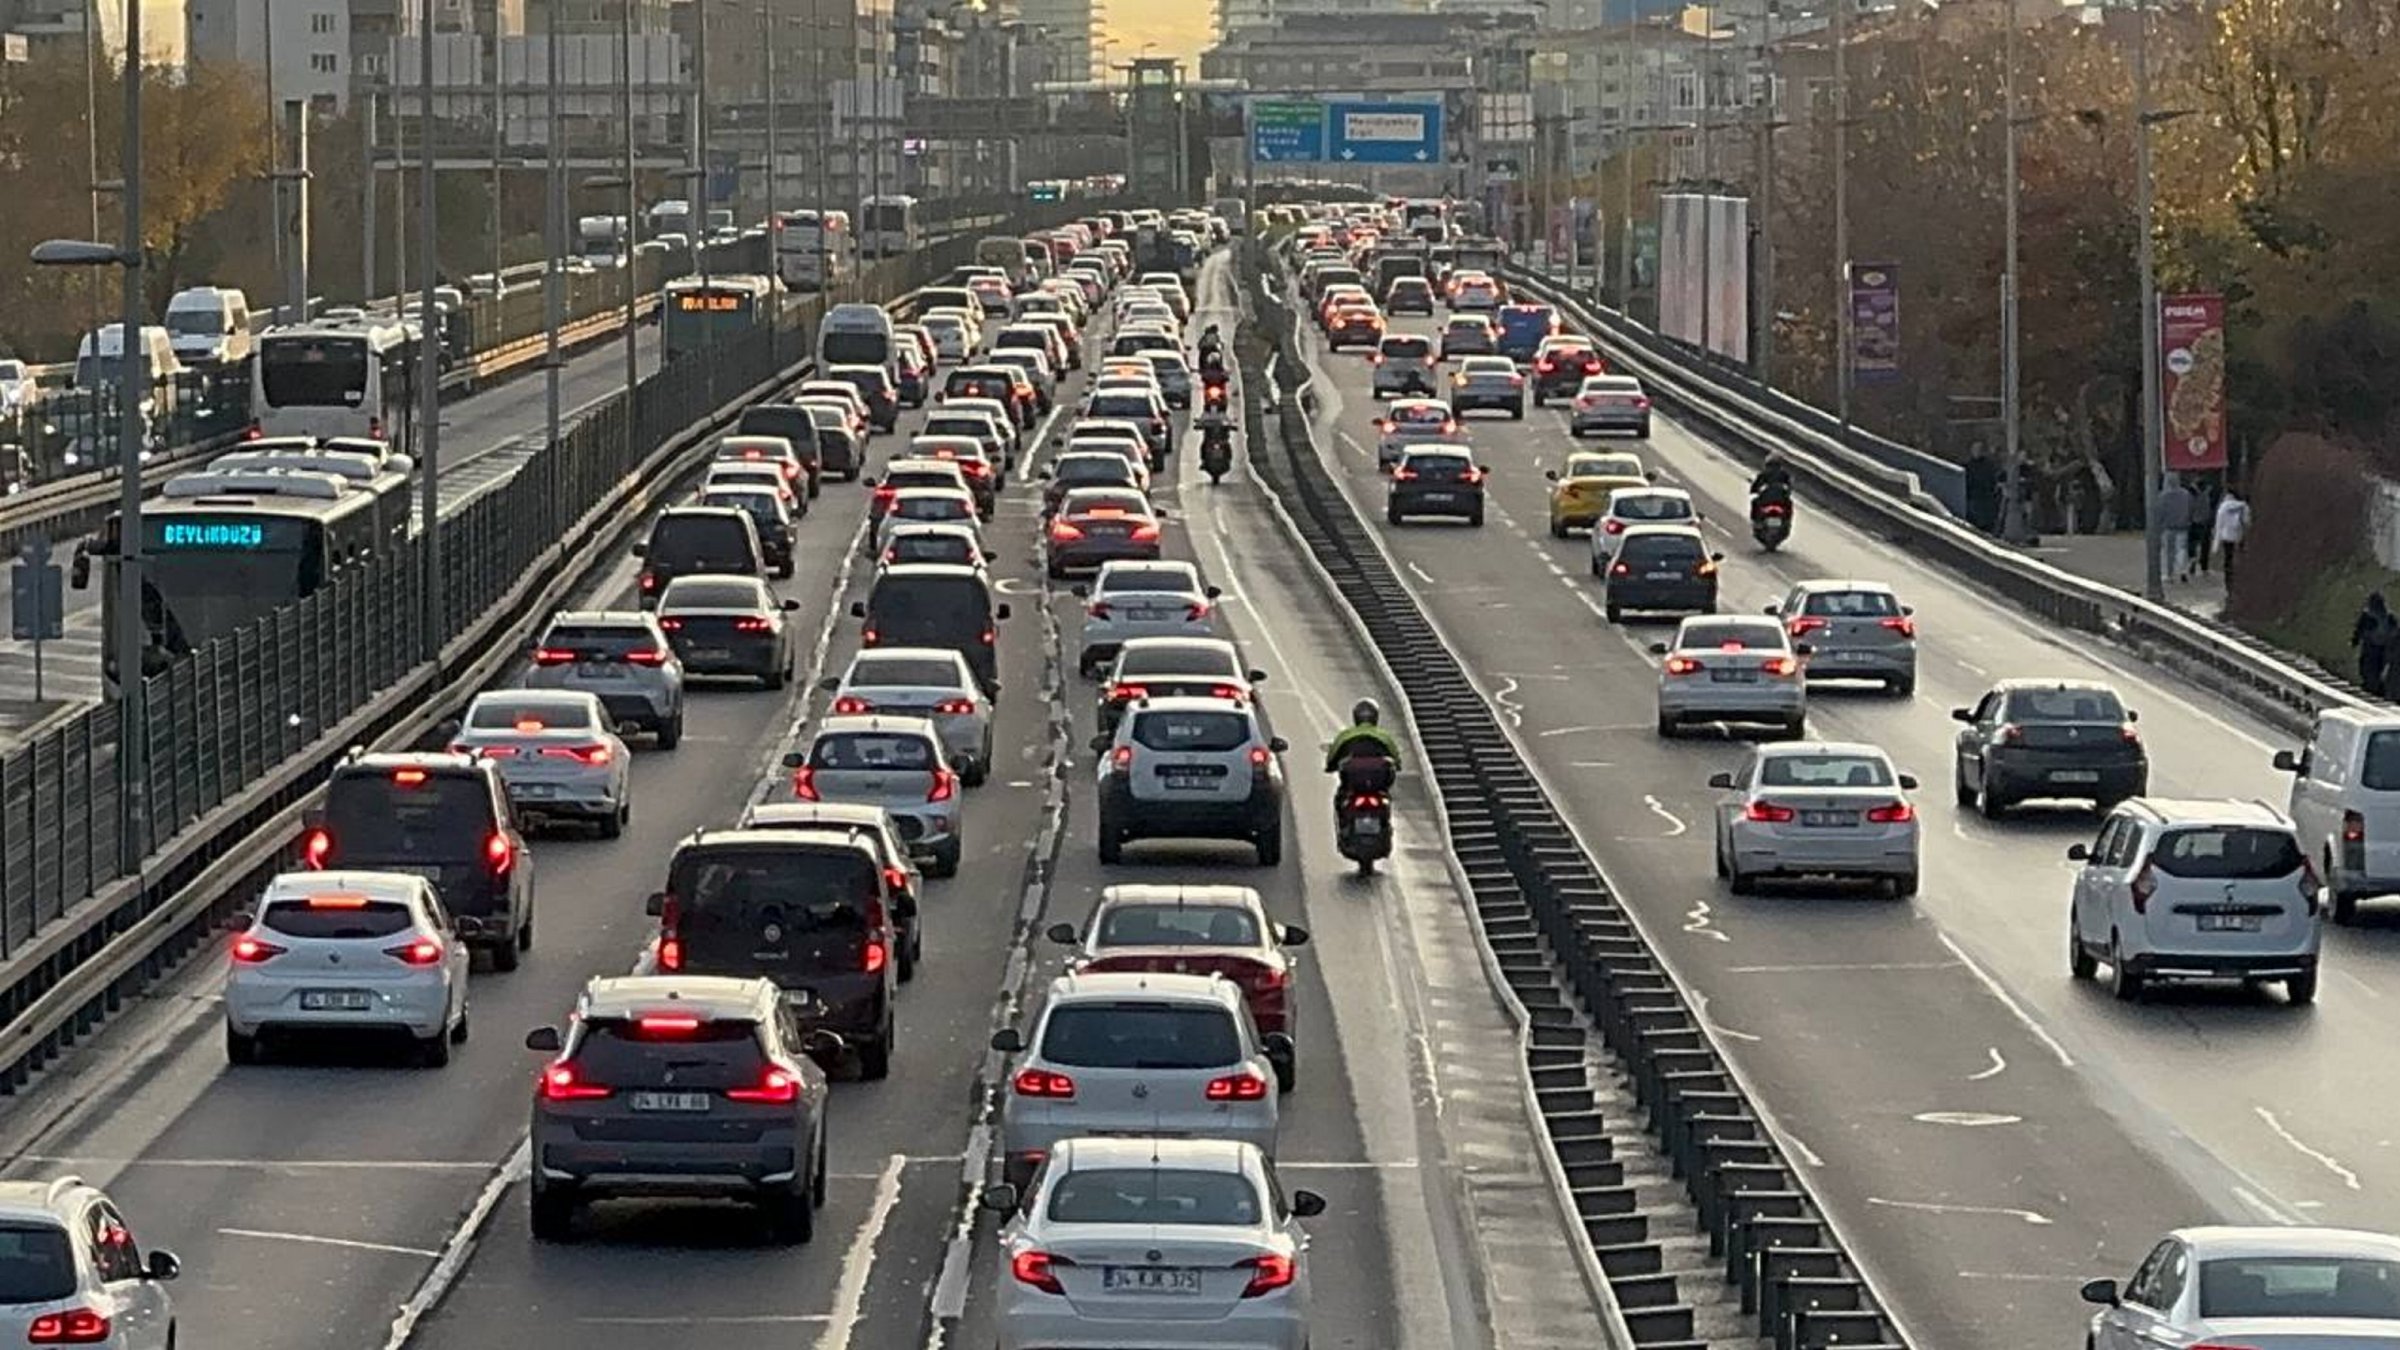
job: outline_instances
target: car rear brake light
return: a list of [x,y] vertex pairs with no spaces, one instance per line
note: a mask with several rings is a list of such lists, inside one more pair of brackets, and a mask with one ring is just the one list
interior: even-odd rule
[[799,1099],[799,1078],[781,1067],[769,1067],[764,1071],[759,1082],[753,1086],[727,1089],[725,1094],[730,1100],[748,1103],[773,1104],[791,1104]]
[[1539,371],[1547,374],[1557,367],[1554,359],[1546,357],[1539,360],[1536,364]]
[[1017,1281],[1046,1293],[1063,1295],[1065,1290],[1054,1272],[1057,1267],[1069,1267],[1076,1264],[1070,1260],[1037,1250],[1028,1250],[1017,1253],[1011,1260],[1011,1274]]
[[645,592],[657,590],[658,580],[655,574],[646,570],[639,575],[639,588]]
[[1149,687],[1136,684],[1119,683],[1112,686],[1109,692],[1109,699],[1114,702],[1128,702],[1149,697]]
[[1238,1267],[1250,1269],[1253,1273],[1241,1296],[1245,1298],[1257,1297],[1291,1285],[1296,1280],[1296,1265],[1292,1258],[1283,1254],[1270,1253],[1246,1259],[1238,1263]]
[[796,768],[793,773],[793,789],[796,798],[803,801],[820,801],[821,797],[814,781],[816,771],[813,766],[803,765]]
[[697,1032],[701,1024],[699,1017],[683,1015],[655,1015],[636,1018],[636,1031],[642,1037],[674,1038],[692,1035]]
[[1763,671],[1771,676],[1788,677],[1798,670],[1798,662],[1791,656],[1774,656],[1766,659],[1762,664]]
[[1786,625],[1790,635],[1795,638],[1804,637],[1813,632],[1824,630],[1830,628],[1830,619],[1818,616],[1800,616],[1793,619]]
[[1036,1068],[1028,1068],[1017,1072],[1011,1085],[1016,1095],[1061,1100],[1073,1100],[1076,1090],[1074,1081],[1070,1075]]
[[1111,758],[1112,768],[1120,772],[1129,771],[1132,765],[1134,756],[1131,746],[1116,746],[1112,752]]
[[1797,817],[1794,808],[1771,802],[1753,801],[1745,807],[1745,818],[1751,821],[1766,823],[1789,823]]
[[1207,618],[1211,611],[1211,607],[1205,602],[1188,603],[1186,609],[1186,621],[1197,621]]
[[558,1063],[545,1068],[540,1080],[541,1098],[551,1101],[599,1100],[611,1096],[613,1091],[610,1087],[581,1081],[580,1077],[573,1065]]
[[306,900],[306,907],[312,909],[355,910],[365,908],[369,902],[364,894],[320,894],[311,896]]
[[658,620],[659,625],[663,630],[671,632],[679,631],[684,627],[683,622],[680,618],[670,617],[663,617]]
[[630,664],[646,666],[663,666],[667,658],[667,652],[653,648],[641,648],[627,651],[623,655],[623,659]]
[[29,1344],[93,1344],[107,1341],[113,1332],[110,1316],[93,1309],[80,1307],[39,1315],[32,1319],[28,1327],[27,1340]]
[[1218,684],[1211,687],[1209,696],[1216,699],[1241,701],[1248,697],[1247,691],[1238,686],[1227,684]]
[[317,828],[309,831],[304,837],[301,848],[303,859],[306,865],[313,869],[323,869],[329,860],[333,850],[333,840],[328,830]]
[[2135,912],[2140,915],[2146,913],[2147,905],[2156,891],[2156,883],[2152,875],[2151,865],[2146,861],[2129,884],[2129,892]]
[[[1702,663],[1694,658],[1678,655],[1671,655],[1665,660],[1664,669],[1670,675],[1686,675],[1696,673],[1703,669]],[[1617,567],[1622,568],[1626,565],[1619,563]]]
[[744,617],[737,620],[734,626],[736,631],[743,632],[765,632],[769,630],[771,625],[767,619],[760,617]]
[[1111,617],[1112,611],[1107,601],[1094,600],[1087,607],[1087,616],[1096,619],[1106,619]]
[[1067,542],[1084,538],[1084,531],[1079,527],[1065,520],[1054,521],[1050,529],[1050,539],[1054,542]]
[[1893,616],[1880,619],[1880,626],[1897,633],[1906,638],[1915,638],[1916,632],[1913,616]]
[[1257,1075],[1246,1072],[1214,1078],[1207,1083],[1204,1089],[1205,1099],[1209,1101],[1262,1101],[1267,1094],[1267,1081]]
[[1602,528],[1605,533],[1613,535],[1622,533],[1626,527],[1625,522],[1619,519],[1611,518],[1603,522]]
[[680,939],[671,935],[662,937],[657,944],[656,955],[656,965],[661,971],[674,972],[682,970],[683,954]]
[[2130,724],[2120,725],[2119,732],[2121,740],[2127,745],[2139,745],[2141,741],[2139,730]]
[[495,874],[506,874],[512,866],[515,856],[513,845],[504,833],[495,830],[485,839],[484,854],[486,863]]
[[2001,726],[1998,731],[1998,738],[2003,744],[2016,745],[2022,744],[2024,740],[2022,728],[2018,724],[2010,723]]
[[1262,746],[1252,746],[1248,753],[1248,761],[1254,769],[1267,767],[1271,762],[1271,754],[1268,749]]
[[532,659],[537,666],[553,666],[571,663],[575,658],[575,654],[571,650],[548,648],[541,648],[534,651]]
[[420,786],[427,781],[428,776],[426,770],[414,768],[402,768],[394,771],[392,775],[393,782],[398,786],[409,787]]
[[1869,808],[1865,814],[1868,822],[1880,824],[1907,823],[1916,820],[1916,814],[1912,805],[1906,802],[1897,802]]
[[1131,540],[1138,542],[1148,542],[1157,541],[1161,536],[1160,527],[1156,524],[1143,524],[1135,527],[1130,534]]
[[572,759],[588,765],[602,766],[612,762],[613,752],[607,745],[595,744],[586,746],[564,747],[546,747],[540,752],[544,757]]
[[230,954],[235,961],[243,963],[260,963],[285,953],[288,949],[246,934],[235,939],[230,948]]
[[1419,475],[1416,471],[1403,465],[1395,468],[1392,474],[1394,481],[1407,481],[1416,479]]
[[837,715],[857,715],[871,713],[875,706],[871,701],[854,695],[845,695],[838,696],[833,705],[833,712]]
[[384,949],[384,954],[395,958],[411,966],[431,966],[439,963],[445,955],[445,949],[442,943],[433,939],[419,938],[408,943]]
[[952,800],[956,795],[958,776],[955,771],[947,769],[937,769],[933,775],[933,780],[925,798],[928,803],[937,803]]

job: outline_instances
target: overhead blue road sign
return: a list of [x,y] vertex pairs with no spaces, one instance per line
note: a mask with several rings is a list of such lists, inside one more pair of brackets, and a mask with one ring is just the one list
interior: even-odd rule
[[1309,163],[1325,161],[1325,104],[1312,100],[1255,100],[1248,105],[1252,158],[1261,163]]
[[1333,103],[1328,107],[1327,158],[1336,163],[1437,165],[1445,163],[1442,148],[1442,105],[1439,101]]

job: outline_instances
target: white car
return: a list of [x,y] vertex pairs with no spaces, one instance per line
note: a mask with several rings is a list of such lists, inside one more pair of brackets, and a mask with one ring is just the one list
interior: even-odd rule
[[1377,424],[1378,436],[1377,460],[1379,469],[1387,471],[1399,463],[1406,450],[1414,446],[1433,444],[1458,444],[1464,440],[1459,420],[1449,405],[1439,399],[1403,398],[1391,403]]
[[453,1046],[468,1039],[469,954],[431,881],[419,876],[382,872],[330,870],[281,874],[268,883],[253,917],[231,943],[229,973],[223,996],[227,1058],[237,1065],[259,1060],[263,1035],[274,1031],[409,1037],[425,1065],[447,1065]]
[[1214,635],[1214,610],[1221,589],[1203,582],[1195,565],[1188,562],[1163,560],[1155,562],[1119,561],[1105,562],[1091,583],[1074,587],[1074,596],[1086,602],[1078,661],[1079,674],[1089,678],[1112,662],[1127,639],[1143,637],[1205,637]]
[[1906,794],[1917,788],[1916,778],[1898,771],[1880,748],[1869,744],[1820,742],[1758,746],[1740,769],[1711,775],[1708,785],[1725,793],[1715,807],[1715,870],[1737,896],[1753,894],[1760,880],[1815,877],[1872,879],[1887,885],[1896,899],[1914,896],[1920,881],[1920,821]]
[[783,476],[779,466],[771,462],[736,460],[714,460],[695,497],[717,490],[738,487],[755,487],[776,492],[795,516],[805,512],[806,505],[800,489]]
[[494,762],[512,806],[519,815],[546,821],[578,821],[595,825],[604,838],[618,838],[631,815],[630,752],[595,693],[565,689],[488,690],[476,696],[448,743],[451,752],[475,754]]
[[119,1206],[101,1190],[69,1174],[52,1179],[0,1181],[0,1227],[10,1238],[4,1255],[0,1255],[0,1279],[11,1294],[0,1306],[0,1341],[12,1345],[81,1345],[103,1350],[171,1350],[179,1341],[173,1302],[164,1285],[180,1275],[179,1259],[166,1249],[141,1250]]
[[1682,489],[1654,487],[1617,487],[1590,533],[1590,568],[1592,576],[1604,575],[1628,529],[1648,525],[1691,525],[1700,518],[1689,493]]
[[879,567],[918,563],[944,563],[983,569],[993,556],[992,551],[984,547],[978,530],[971,526],[941,522],[900,522],[884,535],[885,543],[878,560]]
[[1652,643],[1651,652],[1662,657],[1657,690],[1657,733],[1662,737],[1676,737],[1685,723],[1697,721],[1760,723],[1779,726],[1787,736],[1798,737],[1804,731],[1807,701],[1801,665],[1809,650],[1806,644],[1793,645],[1782,625],[1772,618],[1699,614],[1682,620],[1673,641]]
[[2122,1289],[2110,1278],[2083,1284],[2082,1298],[2098,1306],[2085,1341],[2087,1350],[2149,1350],[2160,1346],[2260,1350],[2387,1350],[2400,1345],[2400,1239],[2381,1233],[2323,1227],[2226,1225],[2175,1229],[2151,1249]]
[[933,338],[938,357],[945,362],[965,361],[977,351],[981,340],[980,326],[966,312],[957,310],[936,310],[922,317],[918,322]]
[[869,558],[880,558],[889,544],[892,533],[900,526],[911,523],[943,523],[977,528],[980,518],[973,492],[965,489],[939,488],[907,488],[897,491],[878,521],[869,545]]
[[941,734],[933,722],[923,717],[864,714],[828,717],[819,724],[806,750],[786,757],[797,799],[804,801],[852,802],[882,807],[891,814],[911,852],[925,861],[928,876],[956,876],[963,852],[963,777],[950,763]]
[[2140,797],[2116,805],[2093,844],[2070,847],[2068,857],[2082,865],[2074,885],[2070,923],[2070,976],[2090,980],[2104,962],[2110,971],[2112,993],[2121,1000],[2134,1001],[2153,983],[2214,979],[2282,983],[2289,1003],[2306,1006],[2317,996],[2322,920],[2322,885],[2289,817],[2261,802]]
[[950,648],[880,647],[857,652],[844,676],[826,679],[820,687],[833,694],[832,713],[840,717],[875,715],[924,718],[931,722],[941,737],[949,763],[956,765],[966,786],[979,786],[987,779],[994,760],[993,706],[963,656]]
[[1003,1215],[995,1302],[1000,1350],[1109,1350],[1126,1345],[1172,1343],[1242,1350],[1304,1350],[1309,1343],[1310,1291],[1306,1235],[1297,1221],[1324,1213],[1325,1199],[1302,1189],[1284,1199],[1263,1155],[1252,1145],[1214,1139],[1075,1138],[1063,1142],[1025,1195],[1005,1183],[987,1189],[981,1204]]

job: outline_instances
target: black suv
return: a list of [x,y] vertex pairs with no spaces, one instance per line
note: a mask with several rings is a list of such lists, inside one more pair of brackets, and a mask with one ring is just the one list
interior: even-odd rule
[[335,767],[327,785],[325,806],[308,814],[301,848],[306,868],[400,872],[432,880],[468,945],[489,952],[496,971],[513,971],[534,940],[534,875],[532,858],[510,808],[499,772],[489,761],[460,753],[369,753],[355,750]]
[[661,973],[769,978],[790,998],[811,1005],[817,1025],[840,1035],[857,1053],[862,1078],[887,1078],[894,1041],[897,956],[896,904],[875,847],[847,830],[776,829],[699,831],[682,840],[670,861],[667,889],[649,897],[648,912],[659,921],[654,963]]
[[823,475],[828,468],[821,447],[816,419],[805,407],[789,404],[760,404],[744,409],[732,435],[740,436],[755,435],[779,437],[790,443],[806,470],[807,495],[812,498],[820,494]]
[[669,508],[655,517],[646,540],[632,550],[644,562],[638,574],[638,594],[642,609],[653,609],[670,582],[683,575],[720,574],[763,578],[768,566],[756,526],[747,512],[735,507],[688,506]]

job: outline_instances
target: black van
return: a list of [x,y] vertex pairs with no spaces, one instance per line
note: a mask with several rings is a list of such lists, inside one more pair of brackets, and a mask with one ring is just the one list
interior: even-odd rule
[[686,837],[675,849],[665,890],[649,897],[647,912],[659,920],[655,961],[658,972],[770,979],[805,1010],[806,1021],[839,1034],[857,1051],[862,1078],[877,1080],[888,1077],[895,1030],[894,1005],[898,967],[893,899],[874,847],[851,831],[782,828],[703,830]]
[[957,564],[895,564],[881,570],[867,599],[852,604],[851,615],[865,620],[863,642],[867,647],[886,646],[949,648],[963,654],[987,696],[997,700],[1000,690],[997,666],[996,623],[1010,617],[1010,606],[995,600],[988,575],[980,568]]
[[820,494],[823,475],[827,469],[821,447],[817,421],[805,407],[789,404],[758,404],[744,410],[732,434],[780,437],[790,443],[807,472],[807,496],[814,498]]
[[642,609],[653,609],[669,583],[682,575],[719,574],[764,578],[767,571],[764,550],[749,513],[734,507],[687,506],[666,509],[654,520],[647,541],[634,547],[634,555],[644,560],[637,585]]
[[369,753],[354,750],[332,770],[323,809],[308,812],[301,844],[302,863],[310,870],[392,871],[422,876],[432,881],[470,947],[489,951],[495,970],[512,971],[533,942],[534,875],[531,855],[514,819],[498,770],[487,759],[451,753]]

